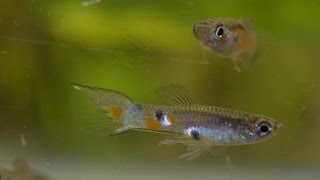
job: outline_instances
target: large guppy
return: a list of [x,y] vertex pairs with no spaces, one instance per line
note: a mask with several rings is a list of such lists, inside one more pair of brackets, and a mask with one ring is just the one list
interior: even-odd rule
[[266,116],[217,107],[198,105],[194,104],[190,95],[185,87],[177,84],[169,85],[156,89],[156,95],[160,97],[168,103],[168,106],[154,105],[136,103],[124,94],[117,91],[74,84],[73,88],[86,92],[93,101],[95,103],[100,106],[106,114],[106,125],[111,123],[114,127],[111,134],[118,135],[130,131],[145,131],[172,134],[173,139],[166,139],[160,143],[164,145],[177,144],[184,144],[188,146],[188,153],[181,156],[182,158],[193,159],[209,151],[212,147],[238,145],[256,143],[266,139],[279,132],[282,126],[280,122]]

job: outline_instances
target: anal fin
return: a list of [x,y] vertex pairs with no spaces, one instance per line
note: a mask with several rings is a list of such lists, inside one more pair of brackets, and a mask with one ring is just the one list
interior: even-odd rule
[[160,142],[160,145],[168,145],[183,144],[187,146],[187,153],[186,153],[178,157],[181,158],[189,160],[193,160],[201,156],[205,155],[210,151],[214,149],[213,154],[217,155],[216,154],[216,152],[222,152],[219,150],[217,151],[216,149],[222,149],[224,148],[219,148],[219,146],[214,146],[209,142],[202,141],[191,139],[187,137],[180,137],[176,139],[166,139]]

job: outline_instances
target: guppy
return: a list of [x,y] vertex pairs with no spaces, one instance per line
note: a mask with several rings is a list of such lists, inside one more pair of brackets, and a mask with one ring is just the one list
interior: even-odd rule
[[220,56],[228,58],[232,60],[235,65],[236,71],[241,71],[241,66],[248,66],[248,63],[256,58],[258,46],[257,37],[252,24],[249,20],[238,20],[230,18],[215,18],[213,19],[208,19],[200,21],[195,23],[193,27],[193,33],[197,40],[201,43],[202,47],[210,50],[216,54]]
[[188,152],[180,157],[189,159],[193,159],[209,151],[212,146],[225,146],[249,144],[259,142],[266,139],[279,132],[282,126],[280,122],[265,116],[218,107],[198,105],[194,104],[190,95],[185,87],[177,84],[168,85],[156,89],[155,94],[170,104],[168,106],[143,104],[137,103],[133,101],[123,93],[112,90],[92,87],[76,84],[72,85],[76,89],[84,91],[107,115],[106,121],[107,121],[118,127],[113,129],[112,134],[116,135],[131,131],[145,131],[172,134],[176,138],[163,140],[160,144],[164,145],[177,144],[184,144],[188,146]]

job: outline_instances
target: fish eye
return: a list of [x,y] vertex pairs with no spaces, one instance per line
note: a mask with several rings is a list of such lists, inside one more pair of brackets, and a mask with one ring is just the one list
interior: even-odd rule
[[221,38],[223,36],[224,32],[224,27],[222,26],[218,26],[215,32],[216,37]]
[[270,124],[271,123],[265,122],[267,121],[263,121],[259,123],[256,128],[257,133],[261,136],[265,136],[269,134],[272,130],[272,128]]

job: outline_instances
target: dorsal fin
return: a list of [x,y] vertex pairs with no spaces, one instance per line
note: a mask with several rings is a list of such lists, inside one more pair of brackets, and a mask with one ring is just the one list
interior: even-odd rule
[[156,89],[155,92],[156,95],[167,103],[171,105],[178,105],[189,106],[193,104],[192,99],[188,91],[184,86],[177,84],[169,84],[171,85],[164,86]]

